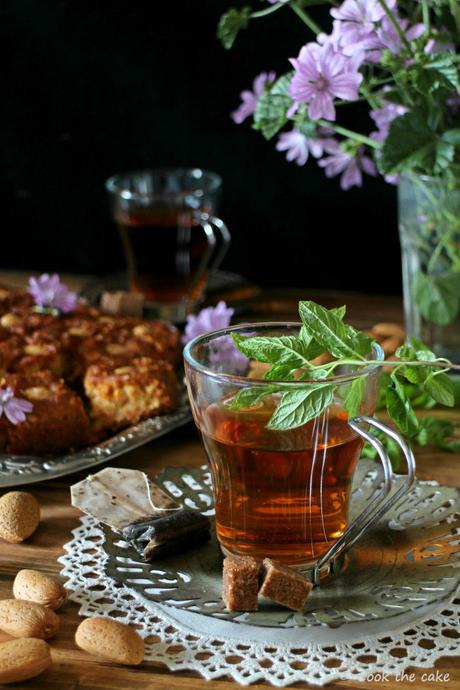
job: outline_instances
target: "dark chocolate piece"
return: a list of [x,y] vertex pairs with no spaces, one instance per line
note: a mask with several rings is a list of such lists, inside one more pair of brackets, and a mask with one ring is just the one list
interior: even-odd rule
[[227,609],[230,611],[256,611],[258,606],[258,588],[259,574],[261,563],[252,557],[246,556],[227,556],[223,563],[223,591],[222,596]]
[[161,516],[157,515],[142,517],[123,528],[122,533],[123,538],[130,542],[144,560],[152,560],[161,555],[176,553],[199,545],[210,539],[210,522],[209,518],[196,511],[183,508],[177,510],[166,512]]
[[270,559],[266,558],[263,562],[261,571],[262,583],[259,594],[268,598],[277,603],[290,609],[298,611],[302,610],[313,587],[312,583],[301,573],[294,569]]

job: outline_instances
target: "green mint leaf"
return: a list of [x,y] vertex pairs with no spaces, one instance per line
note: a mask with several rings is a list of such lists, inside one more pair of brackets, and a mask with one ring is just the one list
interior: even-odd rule
[[267,380],[281,381],[284,380],[288,381],[293,379],[293,370],[291,366],[283,364],[273,365],[269,370],[264,373],[263,378]]
[[455,404],[454,388],[452,382],[446,373],[442,372],[434,372],[429,375],[424,384],[424,388],[431,397],[439,403],[446,406],[453,407]]
[[434,161],[436,139],[432,130],[428,125],[426,114],[421,110],[416,109],[406,114],[394,119],[391,124],[389,134],[383,146],[380,164],[383,173],[389,175],[400,173],[409,170],[430,169]]
[[455,423],[449,419],[437,417],[431,417],[427,416],[420,419],[420,428],[415,440],[420,446],[433,445],[449,452],[460,452],[460,439],[453,437],[456,431],[460,426],[459,422]]
[[395,354],[398,359],[402,361],[412,361],[416,359],[416,352],[415,348],[409,345],[403,345],[398,347]]
[[305,424],[321,414],[333,401],[333,385],[321,385],[317,387],[311,386],[287,392],[283,394],[281,400],[267,425],[268,429],[281,431],[296,428]]
[[418,429],[418,420],[413,410],[405,388],[398,380],[394,373],[391,376],[392,386],[387,389],[386,394],[386,400],[387,412],[402,433],[411,437],[417,433]]
[[229,405],[230,409],[246,408],[256,404],[264,397],[280,391],[280,387],[265,385],[263,386],[253,386],[240,389],[233,397]]
[[233,46],[235,40],[240,30],[247,28],[249,22],[251,11],[250,7],[246,6],[238,10],[234,8],[231,9],[220,18],[217,30],[217,36],[224,48],[229,49]]
[[272,87],[266,90],[258,100],[254,116],[254,128],[260,131],[267,140],[271,139],[287,122],[287,117],[286,113],[291,105],[291,98],[289,95],[288,90],[292,77],[292,72],[281,77],[275,81]]
[[337,314],[311,301],[301,301],[299,304],[299,313],[306,331],[313,336],[323,349],[338,358],[345,357],[359,358],[362,359],[362,354],[360,351],[362,344],[361,338],[357,338],[353,329],[344,324]]
[[415,300],[424,318],[438,325],[447,325],[455,319],[459,311],[460,303],[460,273],[444,273],[437,276],[433,276],[419,271],[414,275],[413,282],[413,290]]
[[366,392],[366,377],[362,376],[353,381],[347,394],[343,402],[343,406],[347,411],[350,418],[359,414]]
[[243,336],[237,333],[233,333],[232,337],[237,349],[249,358],[265,363],[289,366],[291,370],[309,365],[309,356],[303,341],[299,338],[295,336],[283,336],[279,337],[259,336]]
[[403,376],[412,384],[419,384],[424,382],[427,376],[429,371],[427,367],[418,367],[404,366],[398,369]]

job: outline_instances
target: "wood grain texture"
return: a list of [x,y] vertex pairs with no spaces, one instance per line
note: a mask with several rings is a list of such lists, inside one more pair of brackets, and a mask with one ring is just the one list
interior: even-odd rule
[[[192,673],[169,673],[162,664],[146,663],[136,668],[123,667],[100,660],[76,648],[73,637],[80,618],[76,604],[69,602],[58,612],[61,619],[61,628],[57,636],[51,640],[53,667],[32,681],[14,684],[14,688],[42,690],[230,690],[238,686],[231,680],[206,681]],[[84,478],[86,471],[58,480],[22,487],[34,494],[42,507],[42,518],[39,530],[23,544],[13,545],[0,541],[0,599],[12,597],[13,579],[20,568],[35,568],[57,577],[60,569],[57,559],[63,552],[63,544],[69,540],[72,529],[78,525],[79,512],[70,506],[69,485]],[[153,476],[166,465],[195,466],[205,462],[205,454],[193,425],[189,425],[111,462],[113,466],[138,468]],[[419,688],[426,690],[460,690],[460,657],[440,659],[435,668],[442,674],[450,674],[447,682],[422,682],[421,677],[427,670],[414,669],[415,680],[361,683],[340,682],[327,686],[333,690],[363,690],[367,688],[385,688],[389,690],[405,690]],[[333,295],[327,292],[322,300],[327,306],[345,302],[352,305],[350,311],[353,322],[362,327],[370,325],[376,321],[400,320],[401,316],[399,301],[394,298],[371,298],[364,296]],[[433,479],[451,486],[460,486],[460,457],[423,448],[417,455],[419,479]],[[247,310],[247,318],[260,318],[264,315],[270,319],[279,320],[295,314],[294,306],[299,294],[293,291],[289,293],[267,294]],[[302,292],[301,297],[319,299],[321,295]],[[0,633],[0,642],[9,639],[7,635]],[[272,687],[258,683],[250,688]],[[294,687],[310,687],[302,682]]]

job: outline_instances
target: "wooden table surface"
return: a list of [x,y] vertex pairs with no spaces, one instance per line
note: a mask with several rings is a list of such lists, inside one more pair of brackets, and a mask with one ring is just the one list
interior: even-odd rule
[[[51,640],[53,667],[32,681],[16,684],[11,687],[38,690],[169,690],[173,689],[194,690],[231,690],[237,686],[231,679],[207,681],[192,672],[170,673],[163,664],[148,662],[137,668],[128,668],[102,661],[76,648],[72,638],[80,619],[77,605],[69,601],[61,611],[61,628],[57,636]],[[0,599],[11,597],[12,583],[16,572],[22,568],[36,568],[48,574],[58,575],[60,567],[56,560],[63,552],[63,546],[70,538],[72,529],[79,525],[79,512],[71,507],[69,497],[69,485],[87,476],[85,472],[61,479],[23,487],[36,495],[42,509],[42,519],[38,531],[23,544],[13,545],[0,541]],[[303,290],[262,293],[255,304],[247,305],[245,319],[268,314],[271,319],[293,318],[293,300],[298,296],[320,300],[327,306],[348,302],[351,321],[362,328],[378,321],[401,319],[400,301],[396,298],[372,297],[363,295],[330,293]],[[205,454],[193,425],[189,425],[111,462],[114,466],[138,468],[153,476],[166,465],[191,466],[202,464],[205,460]],[[448,674],[448,680],[422,682],[422,675],[427,669],[413,669],[415,680],[358,683],[351,681],[336,682],[328,686],[331,690],[341,688],[345,690],[384,687],[390,690],[410,688],[437,688],[460,689],[460,657],[446,657],[437,662],[435,668],[442,675]],[[417,453],[418,477],[422,479],[435,479],[443,484],[460,487],[460,457],[423,448]],[[23,276],[0,274],[0,282],[23,283]],[[9,638],[6,634],[0,633],[0,642]],[[313,687],[298,682],[294,687]],[[259,683],[251,687],[270,687]]]

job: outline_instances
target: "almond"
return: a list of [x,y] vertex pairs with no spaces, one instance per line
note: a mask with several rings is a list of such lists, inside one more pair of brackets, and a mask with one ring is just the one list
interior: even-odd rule
[[15,599],[0,600],[0,629],[14,637],[47,639],[55,635],[59,628],[59,618],[52,610],[34,602]]
[[60,608],[65,602],[67,598],[67,593],[62,584],[51,577],[44,574],[38,571],[29,569],[23,569],[18,572],[15,578],[13,586],[13,595],[17,599],[35,602],[53,610]]
[[27,680],[36,676],[46,670],[51,664],[50,646],[42,640],[38,639],[14,639],[0,644],[0,683],[4,684]]
[[387,355],[394,355],[398,347],[402,344],[402,340],[395,336],[384,339],[380,344],[386,356]]
[[384,338],[388,338],[394,336],[402,340],[406,339],[405,338],[405,331],[403,327],[398,323],[386,322],[382,322],[374,325],[372,329],[372,334],[375,336],[380,336]]
[[19,543],[23,541],[33,534],[37,528],[40,520],[40,508],[36,498],[29,493],[18,491],[5,493],[0,499],[0,537],[11,543]]
[[130,665],[137,665],[142,662],[144,655],[144,641],[132,627],[112,619],[101,617],[86,618],[78,627],[75,636],[76,645],[87,652],[121,664]]

